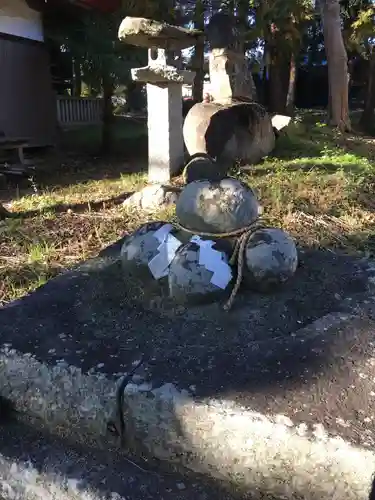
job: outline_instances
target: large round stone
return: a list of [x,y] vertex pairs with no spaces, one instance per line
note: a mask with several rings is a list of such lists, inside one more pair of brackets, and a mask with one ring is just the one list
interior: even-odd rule
[[233,273],[228,263],[228,259],[226,254],[218,249],[216,243],[211,247],[204,249],[197,243],[190,241],[178,250],[170,266],[168,278],[169,290],[170,298],[180,304],[191,305],[213,302],[220,299],[224,296],[229,294]]
[[270,116],[262,105],[256,102],[245,102],[232,99],[230,103],[214,102],[207,103],[203,102],[195,104],[188,113],[184,121],[183,130],[184,141],[189,154],[206,153],[219,161],[232,162],[238,160],[247,165],[256,164],[273,150],[275,146],[275,137]]
[[[160,245],[165,241],[168,235],[175,235],[176,231],[169,223],[162,221],[155,221],[143,225],[128,237],[123,244],[121,251],[121,262],[124,273],[147,282],[154,280],[160,280],[167,277],[168,271],[162,273],[163,262],[165,262],[161,253]],[[156,257],[160,257],[160,263],[156,262],[156,267],[149,263]],[[153,273],[158,272],[165,275],[159,277]],[[173,242],[176,246],[176,241]]]
[[298,255],[295,243],[291,237],[284,231],[278,228],[263,228],[255,231],[250,237],[247,244],[245,252],[244,281],[249,287],[261,291],[272,291],[272,289],[284,283],[293,276],[297,268],[298,262]]
[[176,214],[181,225],[189,229],[198,232],[223,233],[237,230],[247,226],[252,223],[258,218],[259,212],[259,204],[253,191],[249,187],[237,180],[232,178],[227,178],[217,181],[210,181],[206,180],[196,181],[189,184],[183,189],[176,204]]

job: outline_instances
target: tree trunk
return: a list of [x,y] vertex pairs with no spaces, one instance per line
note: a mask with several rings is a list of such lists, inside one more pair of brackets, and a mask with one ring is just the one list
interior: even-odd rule
[[282,44],[279,40],[279,36],[277,34],[273,39],[270,45],[270,55],[269,78],[269,92],[268,99],[270,111],[278,113],[285,114],[286,110],[289,78],[290,51],[288,55],[282,48]]
[[[237,7],[237,16],[238,20],[237,24],[238,34],[238,42],[237,49],[241,55],[245,58],[246,50],[246,42],[248,26],[249,10],[249,0],[238,0]],[[247,86],[251,94],[251,98],[254,102],[259,100],[257,93],[257,91],[249,64],[247,59],[245,59],[244,64],[244,76],[247,81]]]
[[323,25],[324,39],[328,68],[329,98],[328,115],[330,125],[336,126],[343,132],[350,131],[351,127],[349,114],[348,95],[348,70],[347,55],[343,39],[341,27],[340,8],[339,0],[320,0],[320,8]]
[[113,80],[108,70],[107,72],[105,68],[102,75],[103,106],[102,134],[102,141],[101,145],[102,153],[106,154],[106,153],[110,152],[112,144],[112,136],[113,114],[113,107],[112,100],[114,88],[113,84]]
[[269,91],[268,98],[269,110],[272,112],[284,114],[286,111],[285,107],[286,105],[286,96],[283,87],[281,83],[281,64],[278,58],[273,57],[270,64],[269,69]]
[[264,106],[269,107],[269,74],[270,62],[269,43],[265,40],[264,52],[263,57],[263,61],[262,84],[260,101]]
[[295,99],[296,79],[296,70],[297,72],[295,54],[292,52],[291,57],[290,64],[289,79],[287,95],[286,102],[286,111],[290,116],[294,116]]
[[367,132],[373,133],[375,126],[375,45],[372,45],[370,57],[369,61],[368,80],[366,91],[365,101],[364,105],[364,109],[361,116],[359,124],[362,129]]
[[74,57],[73,60],[73,96],[76,97],[81,97],[82,89],[82,82],[81,65],[80,60],[78,57]]
[[[195,46],[195,48],[192,63],[193,61],[193,69],[195,72],[195,76],[194,81],[192,87],[192,97],[194,101],[201,102],[203,99],[204,77],[205,74],[204,69],[204,40],[200,40]],[[197,29],[204,30],[204,6],[202,0],[197,0],[196,2],[194,16],[194,27]]]

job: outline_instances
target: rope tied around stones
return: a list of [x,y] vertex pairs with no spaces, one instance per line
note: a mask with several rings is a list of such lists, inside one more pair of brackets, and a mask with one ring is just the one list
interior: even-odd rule
[[196,235],[201,237],[205,237],[217,239],[233,238],[237,237],[236,243],[229,261],[229,265],[234,266],[237,262],[237,274],[236,281],[229,297],[223,306],[224,311],[229,311],[232,307],[242,282],[245,257],[245,250],[249,239],[254,232],[265,227],[259,219],[254,222],[242,228],[233,231],[220,233],[203,232],[189,229],[178,223],[173,223],[177,228],[190,234]]

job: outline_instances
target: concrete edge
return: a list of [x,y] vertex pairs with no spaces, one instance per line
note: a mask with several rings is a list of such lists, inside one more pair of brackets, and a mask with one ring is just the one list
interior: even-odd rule
[[226,490],[222,483],[185,470],[186,474],[179,473],[172,467],[156,471],[150,470],[144,462],[139,465],[121,454],[106,450],[88,449],[68,443],[64,440],[45,432],[40,432],[28,424],[11,422],[6,428],[0,428],[0,499],[5,500],[124,500],[149,498],[190,499],[192,494],[203,494],[204,498],[217,498],[217,494]]
[[[40,361],[31,353],[23,354],[12,348],[10,344],[4,344],[0,349],[0,395],[9,400],[18,412],[28,414],[42,420],[48,428],[57,429],[60,433],[64,428],[67,434],[79,431],[79,435],[91,434],[98,437],[106,435],[106,423],[115,410],[115,399],[117,383],[110,379],[103,373],[90,370],[85,374],[80,368],[68,364],[65,360],[60,360],[53,365],[46,364]],[[147,394],[151,394],[169,402],[173,405],[181,396],[189,397],[188,391],[180,391],[167,382],[162,387],[154,388],[149,384],[142,384],[130,383],[126,390],[126,400],[132,412],[138,413],[131,403],[135,400],[135,407],[140,403],[139,399],[147,399]],[[349,313],[338,312],[328,314],[291,334],[291,337],[305,337],[319,331],[338,326],[354,316]],[[126,374],[119,374],[119,379]]]
[[[224,480],[254,491],[255,499],[265,494],[291,498],[308,494],[308,499],[339,498],[367,500],[375,466],[375,452],[356,447],[337,437],[330,437],[320,424],[309,430],[303,423],[296,427],[290,419],[282,415],[266,415],[251,411],[232,402],[214,399],[198,402],[186,391],[177,389],[173,384],[167,382],[160,387],[154,388],[146,384],[130,384],[126,390],[125,411],[129,439],[134,435],[134,442],[155,457],[184,465],[192,470]],[[50,367],[35,359],[31,354],[21,355],[9,346],[3,346],[0,352],[0,394],[12,401],[17,410],[37,418],[52,432],[86,444],[92,442],[108,447],[116,446],[116,441],[108,435],[105,425],[114,412],[116,383],[102,374],[95,373],[85,374],[79,369],[62,362]],[[294,338],[300,338],[343,325],[359,316],[343,312],[329,314],[293,334]]]

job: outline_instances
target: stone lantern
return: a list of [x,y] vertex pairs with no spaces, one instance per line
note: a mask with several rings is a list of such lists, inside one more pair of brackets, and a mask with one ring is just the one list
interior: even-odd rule
[[197,30],[190,30],[143,18],[126,17],[121,24],[119,30],[119,39],[131,45],[148,48],[148,66],[132,69],[132,77],[134,81],[147,83],[148,131],[149,164],[148,169],[148,179],[150,183],[155,182],[159,183],[168,182],[173,175],[177,173],[183,165],[184,159],[184,143],[182,129],[183,125],[182,108],[182,85],[187,84],[193,84],[195,72],[180,69],[181,50],[194,46],[204,34]]

